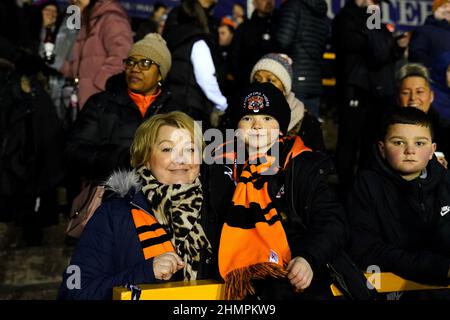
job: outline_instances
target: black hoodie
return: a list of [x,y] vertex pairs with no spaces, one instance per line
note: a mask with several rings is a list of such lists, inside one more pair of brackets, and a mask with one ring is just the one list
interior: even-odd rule
[[406,279],[429,284],[448,285],[450,282],[447,276],[450,266],[450,211],[450,179],[450,175],[433,157],[421,176],[411,181],[407,181],[400,177],[375,151],[375,160],[369,169],[361,172],[356,178],[348,203],[348,208],[351,231],[351,243],[350,252],[356,263],[364,269],[371,265],[377,265],[384,272],[392,272]]

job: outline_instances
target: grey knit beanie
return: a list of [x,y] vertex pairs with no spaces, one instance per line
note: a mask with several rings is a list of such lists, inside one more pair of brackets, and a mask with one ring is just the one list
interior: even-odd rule
[[163,80],[164,80],[171,67],[171,54],[166,44],[166,42],[159,34],[155,33],[149,33],[141,40],[135,43],[129,52],[128,56],[136,55],[140,55],[152,60],[159,65],[159,67]]
[[256,63],[251,72],[250,78],[250,82],[254,82],[253,81],[254,76],[257,71],[262,70],[268,71],[274,74],[278,78],[279,78],[283,85],[287,95],[291,92],[292,86],[292,80],[293,74],[291,64],[292,66],[292,60],[285,54],[274,53],[270,53],[265,55]]

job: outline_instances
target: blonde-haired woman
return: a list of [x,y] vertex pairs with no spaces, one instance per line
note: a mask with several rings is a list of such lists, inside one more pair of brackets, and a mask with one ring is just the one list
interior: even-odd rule
[[68,274],[64,272],[64,277],[60,290],[60,299],[112,299],[112,287],[148,283],[153,283],[159,280],[191,280],[217,277],[216,249],[217,220],[206,211],[206,204],[200,174],[200,167],[203,144],[201,129],[192,118],[181,112],[172,112],[165,114],[158,114],[143,123],[137,130],[131,149],[131,163],[134,170],[129,172],[115,172],[107,181],[107,188],[111,193],[95,213],[87,225],[75,249],[70,265],[76,265],[81,269],[80,289],[69,289],[67,283]]

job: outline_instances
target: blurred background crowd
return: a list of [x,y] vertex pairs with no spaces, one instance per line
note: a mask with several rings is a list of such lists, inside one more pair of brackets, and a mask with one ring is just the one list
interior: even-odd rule
[[[203,129],[213,128],[226,129],[235,94],[251,82],[271,82],[282,90],[296,120],[289,128],[291,134],[300,135],[307,145],[332,157],[337,169],[332,182],[343,198],[350,187],[355,171],[365,166],[380,117],[393,106],[414,106],[428,113],[435,124],[438,149],[448,158],[450,154],[450,13],[450,1],[304,0],[254,0],[250,1],[226,0],[137,1],[91,0],[51,1],[3,0],[0,5],[0,262],[1,296],[12,298],[11,289],[24,284],[47,283],[51,289],[68,257],[74,240],[65,237],[64,232],[72,201],[87,182],[104,180],[114,169],[129,166],[129,147],[137,126],[155,113],[180,110],[203,122]],[[153,81],[154,87],[144,88],[150,93],[146,101],[127,93],[138,80],[123,71],[138,69],[147,72],[152,64],[158,64],[161,76]],[[366,11],[369,5],[378,5],[381,9],[380,22],[371,29],[367,23],[372,14]],[[130,61],[130,56],[152,57],[150,62],[140,61]],[[46,268],[52,256],[60,256],[63,261]],[[405,68],[413,62],[416,69]]]

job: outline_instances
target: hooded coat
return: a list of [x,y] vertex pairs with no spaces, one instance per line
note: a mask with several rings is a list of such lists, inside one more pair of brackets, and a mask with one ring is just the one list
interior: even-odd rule
[[426,167],[426,173],[411,181],[406,181],[390,168],[374,149],[375,157],[371,167],[361,173],[356,177],[353,189],[348,198],[348,209],[351,231],[351,240],[350,253],[356,263],[364,270],[369,266],[374,265],[378,266],[382,272],[392,272],[406,279],[427,284],[442,285],[448,285],[450,281],[447,275],[450,267],[450,213],[450,174],[433,158]]
[[[145,260],[143,251],[131,213],[131,209],[140,209],[152,216],[152,213],[148,200],[141,191],[142,185],[140,178],[134,171],[115,172],[108,180],[107,188],[112,191],[97,210],[86,226],[77,244],[66,272],[63,273],[63,278],[58,295],[59,299],[103,300],[112,299],[112,291],[113,287],[166,282],[155,278],[153,270],[153,258]],[[216,254],[221,224],[214,210],[208,201],[209,188],[207,182],[207,173],[202,171],[202,186],[203,192],[202,219],[201,224],[213,248],[213,255],[209,256],[206,250],[201,251],[201,262],[198,273],[197,279],[213,279],[218,277]],[[72,280],[68,279],[72,274],[70,267],[76,265],[81,270],[80,289],[70,289],[67,284]],[[182,272],[176,272],[170,281],[182,281]]]
[[78,76],[79,80],[78,89],[78,98],[80,107],[83,107],[89,97],[93,94],[104,90],[107,79],[114,75],[123,71],[123,62],[132,46],[133,42],[132,33],[128,15],[118,1],[112,0],[99,0],[93,8],[89,19],[90,29],[89,35],[87,32],[86,23],[82,22],[82,26],[72,50],[72,56],[70,60],[66,60],[62,66],[61,71],[65,77],[72,79]]

